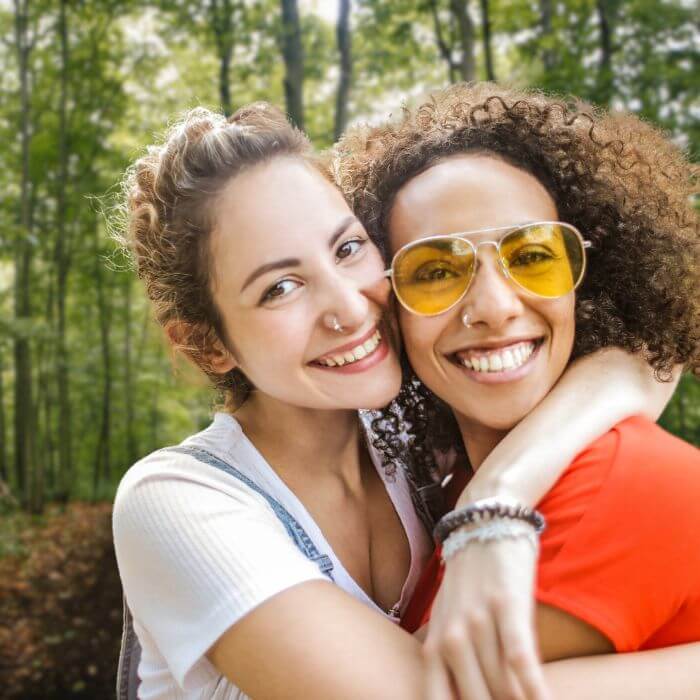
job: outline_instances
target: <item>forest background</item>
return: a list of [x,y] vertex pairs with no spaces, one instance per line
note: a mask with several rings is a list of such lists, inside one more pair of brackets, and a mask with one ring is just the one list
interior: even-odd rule
[[[283,107],[319,148],[329,147],[348,124],[383,119],[430,89],[461,80],[490,79],[578,96],[604,107],[629,110],[662,127],[697,162],[700,151],[700,31],[695,0],[107,0],[0,0],[0,519],[0,698],[111,697],[120,625],[120,593],[111,547],[109,504],[121,475],[141,455],[182,438],[207,424],[214,396],[193,370],[179,362],[177,372],[137,280],[110,236],[119,220],[120,181],[127,167],[178,113],[198,104],[231,112],[248,101],[266,99]],[[661,420],[665,428],[700,445],[700,383],[686,375]]]

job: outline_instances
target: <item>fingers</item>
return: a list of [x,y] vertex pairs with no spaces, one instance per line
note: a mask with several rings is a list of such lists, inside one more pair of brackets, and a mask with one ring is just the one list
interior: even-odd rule
[[474,640],[476,655],[480,665],[481,673],[492,697],[498,700],[526,700],[516,677],[510,670],[506,662],[496,620],[493,614],[487,613],[471,616],[470,627],[471,636]]
[[[428,645],[424,646],[425,660],[425,686],[423,696],[428,700],[453,700],[456,696],[452,689],[452,684],[447,670],[437,653],[433,653]],[[468,696],[461,696],[465,698]]]
[[533,625],[526,614],[515,615],[514,606],[500,606],[496,616],[496,623],[500,644],[500,654],[508,675],[520,689],[517,697],[526,700],[551,700],[550,694],[546,686],[544,674],[537,649]]
[[483,546],[472,545],[449,560],[440,590],[434,604],[426,644],[426,660],[430,659],[429,670],[429,699],[440,700],[449,696],[451,682],[460,698],[471,700],[551,700],[538,654],[533,622],[533,589],[536,554],[528,541],[503,540]]
[[447,629],[441,640],[441,655],[448,674],[453,678],[459,698],[471,700],[491,700],[497,696],[492,695],[485,680],[473,645],[465,631],[464,626],[453,625]]

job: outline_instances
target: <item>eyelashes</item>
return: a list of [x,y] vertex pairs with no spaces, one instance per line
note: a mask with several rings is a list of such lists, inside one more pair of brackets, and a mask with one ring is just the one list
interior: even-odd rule
[[[265,291],[262,296],[259,303],[261,305],[283,299],[294,292],[294,290],[303,286],[303,282],[294,278],[285,278],[276,282]],[[369,239],[357,236],[345,241],[338,246],[335,252],[336,263],[340,264],[357,256],[364,248],[369,241]]]
[[284,286],[288,284],[297,285],[293,288],[297,288],[301,283],[291,279],[285,279],[278,282],[268,289],[263,295],[261,299],[261,303],[281,298],[282,298],[293,291],[293,289],[286,292]]

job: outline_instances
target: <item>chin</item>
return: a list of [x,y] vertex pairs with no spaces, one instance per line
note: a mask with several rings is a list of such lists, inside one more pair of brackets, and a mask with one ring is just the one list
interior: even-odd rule
[[361,408],[370,410],[381,409],[385,408],[398,395],[401,385],[402,380],[400,372],[392,385],[384,387],[383,391],[377,391],[357,392],[355,397],[366,397]]
[[539,396],[534,398],[530,396],[521,403],[512,397],[506,402],[493,402],[489,406],[487,400],[472,407],[466,407],[464,411],[457,411],[470,424],[502,432],[508,432],[524,419],[538,404],[543,397]]

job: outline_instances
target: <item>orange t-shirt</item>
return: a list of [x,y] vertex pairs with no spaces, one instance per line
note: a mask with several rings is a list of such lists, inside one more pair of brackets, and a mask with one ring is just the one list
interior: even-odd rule
[[[700,640],[700,451],[642,417],[634,417],[619,424],[580,454],[538,506],[548,522],[542,537],[537,575],[536,600],[560,609],[584,621],[603,633],[619,652],[656,648]],[[431,606],[443,575],[439,551],[435,552],[402,619],[402,626],[413,632],[429,620]]]

